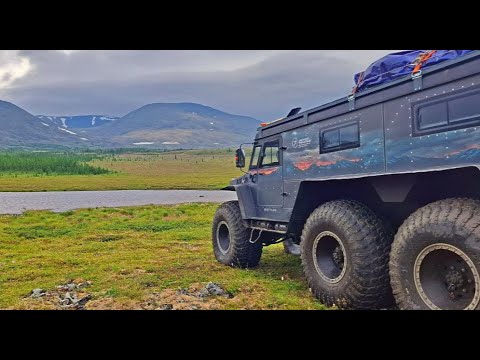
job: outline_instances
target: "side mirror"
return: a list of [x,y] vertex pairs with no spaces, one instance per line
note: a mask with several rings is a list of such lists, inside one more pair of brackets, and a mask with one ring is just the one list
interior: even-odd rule
[[245,158],[246,158],[244,150],[240,148],[236,150],[235,160],[236,162],[236,167],[239,168],[244,168],[245,166]]

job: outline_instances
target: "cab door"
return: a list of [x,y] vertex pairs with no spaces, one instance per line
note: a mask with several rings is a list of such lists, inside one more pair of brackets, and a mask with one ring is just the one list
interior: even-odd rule
[[257,189],[257,199],[259,207],[264,209],[260,212],[271,211],[275,212],[275,208],[282,208],[284,199],[282,161],[282,157],[281,138],[280,137],[266,141],[262,144],[262,148],[259,161],[256,175]]

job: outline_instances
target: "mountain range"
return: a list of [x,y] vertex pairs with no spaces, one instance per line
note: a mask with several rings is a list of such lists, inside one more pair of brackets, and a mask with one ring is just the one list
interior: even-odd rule
[[56,116],[50,115],[33,115],[10,102],[0,101],[0,148],[36,148],[63,147],[67,148],[78,147],[110,148],[127,147],[176,148],[214,148],[232,146],[245,142],[251,142],[254,138],[259,121],[250,117],[230,114],[204,105],[192,103],[160,103],[148,104],[121,117],[97,114],[91,115]]
[[0,101],[0,148],[45,148],[54,147],[81,147],[93,145],[88,139],[82,136],[73,136],[68,130],[44,123],[40,119],[17,106],[8,102]]

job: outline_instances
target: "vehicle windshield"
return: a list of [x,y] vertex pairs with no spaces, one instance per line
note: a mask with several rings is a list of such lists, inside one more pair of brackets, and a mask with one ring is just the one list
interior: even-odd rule
[[253,148],[251,160],[249,169],[256,169],[258,165],[258,162],[261,150],[261,146],[258,146],[258,145]]

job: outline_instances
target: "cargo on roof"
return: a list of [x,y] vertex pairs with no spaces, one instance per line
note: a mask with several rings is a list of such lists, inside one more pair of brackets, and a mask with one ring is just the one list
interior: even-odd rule
[[358,73],[354,76],[355,85],[354,92],[358,92],[393,81],[400,78],[411,75],[411,74],[449,60],[452,60],[465,55],[474,50],[414,50],[412,51],[406,51],[398,52],[387,55],[371,64],[365,71]]

